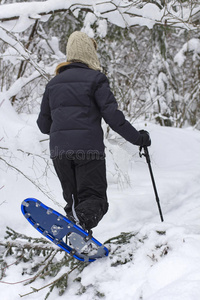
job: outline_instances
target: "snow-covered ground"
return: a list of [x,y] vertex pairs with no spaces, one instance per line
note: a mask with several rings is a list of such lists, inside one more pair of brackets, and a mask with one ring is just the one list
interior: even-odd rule
[[[107,162],[109,187],[108,192],[110,206],[109,211],[94,231],[94,236],[103,242],[124,232],[133,232],[129,244],[121,245],[111,244],[113,254],[106,258],[92,263],[83,270],[79,284],[70,280],[68,288],[64,295],[59,297],[55,289],[47,299],[93,300],[102,298],[108,300],[196,300],[200,299],[200,150],[200,132],[189,128],[181,129],[162,127],[154,124],[138,122],[134,124],[136,128],[140,129],[144,128],[150,132],[152,140],[152,145],[149,149],[151,157],[151,162],[165,222],[161,223],[149,173],[145,158],[139,158],[137,146],[125,145],[126,150],[117,146],[109,145],[124,175],[128,168],[130,183],[130,187],[126,183],[119,185],[116,181],[116,174],[109,152]],[[20,211],[20,206],[23,199],[29,197],[38,198],[46,204],[61,212],[64,205],[60,185],[53,171],[48,170],[48,160],[44,160],[41,155],[47,159],[48,153],[44,156],[44,152],[48,145],[48,141],[43,141],[46,137],[41,134],[35,124],[36,116],[16,115],[9,104],[5,100],[0,107],[0,145],[1,149],[0,170],[0,224],[1,228],[0,239],[3,240],[5,233],[5,227],[9,226],[19,232],[33,236],[41,236],[29,224],[22,215]],[[16,300],[20,298],[19,294],[24,294],[30,291],[30,286],[24,286],[23,283],[13,284],[0,283],[1,300]],[[21,268],[20,264],[11,266],[5,270],[6,274],[2,281],[9,283],[16,283],[29,277],[20,273]],[[43,290],[24,298],[43,300],[47,292]],[[39,280],[31,285],[37,288],[49,283],[47,279]],[[80,287],[80,282],[84,288],[84,293],[77,295],[77,291]],[[10,264],[16,260],[11,255],[8,259]],[[45,196],[42,190],[48,192],[49,197]],[[47,169],[47,176],[42,175]],[[37,154],[34,159],[31,153]],[[7,152],[6,147],[12,151]],[[118,263],[119,260],[125,264]]]

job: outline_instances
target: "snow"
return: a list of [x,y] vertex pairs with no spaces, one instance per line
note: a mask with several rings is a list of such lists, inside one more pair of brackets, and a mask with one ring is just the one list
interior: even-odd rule
[[106,36],[107,32],[107,21],[105,19],[101,20],[99,18],[98,23],[97,32],[100,37],[104,38]]
[[89,12],[88,12],[84,20],[84,28],[83,26],[84,30],[83,31],[89,36],[92,38],[94,38],[94,32],[92,28],[91,29],[91,25],[93,25],[97,19],[95,15],[93,13]]
[[[98,299],[97,293],[104,295],[104,299],[109,300],[113,299],[118,300],[124,299],[131,300],[195,300],[200,298],[200,201],[200,188],[199,184],[200,172],[200,157],[199,153],[200,141],[200,132],[191,128],[179,129],[159,126],[154,124],[139,121],[133,125],[139,129],[144,128],[150,132],[152,140],[152,145],[149,149],[152,167],[157,187],[165,222],[161,223],[149,173],[145,158],[140,158],[138,154],[138,147],[125,143],[120,147],[108,141],[107,165],[109,182],[108,195],[110,206],[109,211],[94,231],[94,236],[103,242],[124,232],[134,232],[129,244],[119,245],[111,244],[112,253],[109,257],[96,261],[85,268],[81,274],[81,283],[86,292],[77,296],[80,283],[69,281],[69,287],[63,296],[58,297],[56,289],[52,292],[48,299],[55,299],[89,300]],[[20,170],[30,179],[26,178],[0,160],[0,192],[1,198],[0,223],[1,229],[0,240],[4,237],[6,225],[22,233],[34,236],[40,236],[35,229],[31,227],[21,214],[20,209],[21,200],[30,196],[38,198],[48,205],[63,213],[64,202],[60,186],[51,166],[47,176],[42,175],[48,166],[48,141],[40,142],[48,137],[41,134],[36,126],[36,115],[17,115],[10,104],[5,100],[0,107],[0,136],[1,158]],[[9,285],[0,282],[1,294],[1,299],[6,300],[10,299],[17,300],[19,295],[30,291],[30,287],[21,283]],[[6,277],[1,281],[15,283],[23,280],[20,264],[11,266],[6,269]],[[118,177],[113,161],[113,156],[124,176],[129,176],[130,187],[126,184],[117,184]],[[29,300],[38,299],[43,300],[47,291],[43,290],[35,294],[29,295]],[[37,289],[45,284],[39,280],[32,284]],[[39,190],[29,179],[33,180],[41,189]],[[122,264],[117,264],[118,260],[129,262]],[[10,153],[1,148],[10,148]],[[48,197],[43,194],[42,190],[47,192]],[[8,262],[13,263],[11,255]],[[33,161],[33,152],[36,156]],[[28,156],[26,152],[32,153]]]
[[[195,300],[200,299],[200,190],[199,182],[200,174],[200,132],[190,127],[180,129],[160,126],[140,120],[133,125],[138,129],[145,129],[149,131],[152,139],[152,145],[149,149],[151,162],[165,222],[161,223],[146,160],[138,156],[138,147],[125,143],[120,146],[113,140],[106,141],[107,151],[107,167],[109,210],[94,232],[94,237],[103,242],[124,232],[133,234],[128,244],[117,245],[110,242],[111,252],[109,257],[97,261],[86,267],[80,275],[80,284],[69,278],[69,286],[64,295],[59,298],[57,291],[53,290],[48,299],[93,300],[101,298],[108,300]],[[1,230],[0,240],[4,240],[6,225],[20,232],[35,237],[40,237],[36,230],[30,226],[20,212],[21,201],[28,197],[38,198],[47,205],[63,213],[64,202],[60,185],[49,159],[48,137],[40,133],[36,125],[37,115],[17,114],[7,99],[16,94],[27,82],[38,76],[40,69],[38,65],[38,69],[25,79],[18,79],[8,91],[2,90],[0,94],[0,223]],[[94,13],[88,12],[83,28],[92,38],[94,34],[92,27],[98,16],[97,33],[104,38],[107,31],[107,20],[122,27],[139,24],[152,28],[156,22],[165,22],[164,11],[149,2],[140,9],[130,5],[129,1],[111,1],[84,1],[84,6],[93,9]],[[53,10],[72,7],[77,17],[81,5],[74,0],[49,0],[39,2],[35,1],[23,3],[4,4],[0,5],[0,18],[20,17],[19,19],[8,22],[2,22],[1,26],[13,32],[22,32],[38,18],[45,22],[50,15],[40,16]],[[5,269],[6,276],[0,282],[1,300],[18,300],[20,294],[31,292],[30,286],[24,286],[22,281],[30,276],[22,277],[21,268],[27,264],[20,263]],[[30,54],[8,33],[0,27],[0,37],[15,48],[8,48],[4,59],[16,64],[14,57],[15,51],[28,59]],[[185,51],[192,51],[194,61],[199,55],[200,43],[198,39],[193,39],[187,42],[174,58],[180,67],[185,62]],[[59,59],[64,57],[58,48],[58,39],[53,37],[49,42]],[[47,292],[43,290],[27,297],[31,300],[36,299],[43,300]],[[33,283],[34,288],[39,288],[53,280],[45,279],[45,281],[38,280]],[[166,80],[162,73],[159,79],[159,87],[163,90]],[[172,6],[170,11],[172,20],[180,17],[179,12],[175,13]],[[182,19],[188,19],[188,10],[184,7]],[[15,258],[10,255],[7,259],[8,264],[15,262]],[[78,295],[81,284],[85,292]],[[49,66],[49,71],[53,72],[54,66]],[[115,12],[116,4],[121,6]]]
[[[105,18],[110,22],[124,28],[127,26],[142,25],[152,29],[155,23],[164,24],[166,21],[173,26],[179,26],[185,28],[193,27],[193,25],[187,22],[192,15],[198,13],[199,9],[198,5],[194,5],[191,12],[191,7],[182,7],[177,6],[177,13],[174,9],[174,5],[171,2],[167,3],[165,7],[161,9],[156,5],[152,3],[147,3],[139,7],[138,3],[129,3],[132,1],[114,0],[110,1],[104,0],[92,0],[94,1],[85,0],[81,4],[75,0],[49,0],[45,1],[37,1],[6,4],[1,4],[0,16],[0,20],[4,20],[1,25],[14,32],[19,32],[23,31],[36,21],[36,19],[40,19],[45,22],[45,16],[40,16],[47,13],[47,15],[52,11],[65,9],[66,10],[71,10],[77,16],[78,12],[80,8],[90,9],[100,18]],[[13,18],[13,22],[7,22],[8,18]]]
[[193,38],[188,41],[188,42],[184,44],[177,54],[175,55],[174,60],[178,65],[179,67],[182,66],[186,59],[186,57],[185,53],[188,52],[192,52],[193,54],[193,61],[197,60],[199,59],[200,51],[200,40],[195,38]]

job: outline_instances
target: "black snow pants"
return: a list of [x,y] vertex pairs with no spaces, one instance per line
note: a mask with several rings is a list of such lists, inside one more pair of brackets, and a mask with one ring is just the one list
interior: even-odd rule
[[75,212],[79,220],[80,224],[88,230],[96,226],[102,218],[108,209],[108,205],[106,192],[107,186],[106,174],[105,157],[98,157],[98,159],[90,158],[90,157],[79,159],[75,157],[69,159],[64,155],[60,157],[53,158],[53,164],[61,184],[63,191],[63,196],[67,204],[64,209],[68,217],[73,216],[72,208],[74,200]]

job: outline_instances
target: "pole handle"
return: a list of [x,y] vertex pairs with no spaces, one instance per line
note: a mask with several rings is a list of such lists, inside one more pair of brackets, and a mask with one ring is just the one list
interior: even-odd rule
[[[150,156],[149,157],[148,147],[146,146],[140,146],[139,150],[139,154],[141,158],[143,155],[146,159],[146,161],[149,165],[151,163]],[[142,153],[142,149],[144,149],[144,153]]]

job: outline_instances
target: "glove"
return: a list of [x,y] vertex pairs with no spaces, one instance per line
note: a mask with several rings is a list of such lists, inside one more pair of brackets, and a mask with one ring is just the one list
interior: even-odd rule
[[148,131],[143,130],[139,130],[139,132],[141,136],[142,140],[141,138],[141,142],[140,146],[142,147],[146,146],[150,146],[151,145],[151,141],[150,136]]

